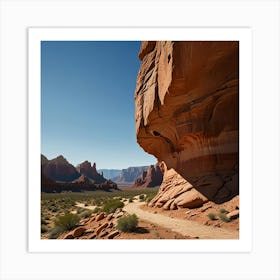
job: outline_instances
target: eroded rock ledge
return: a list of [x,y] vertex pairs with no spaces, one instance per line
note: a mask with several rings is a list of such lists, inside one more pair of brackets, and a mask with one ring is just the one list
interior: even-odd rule
[[[148,41],[142,43],[139,56],[142,61],[138,76],[135,94],[135,113],[137,140],[141,147],[147,152],[154,155],[159,161],[164,161],[165,171],[164,180],[158,195],[152,202],[153,205],[169,207],[186,207],[190,204],[184,202],[184,195],[189,197],[188,201],[195,201],[192,205],[198,205],[208,200],[220,203],[230,199],[239,193],[238,178],[239,106],[239,43],[234,41],[210,42]],[[159,199],[169,192],[174,192],[175,198],[171,195],[165,197],[164,202]]]

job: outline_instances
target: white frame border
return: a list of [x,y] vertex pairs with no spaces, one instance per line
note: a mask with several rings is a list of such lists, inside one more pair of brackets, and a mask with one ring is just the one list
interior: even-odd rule
[[[252,120],[252,33],[249,28],[198,28],[176,27],[143,27],[125,28],[121,27],[107,28],[97,27],[99,28],[29,28],[28,35],[28,135],[29,142],[28,147],[29,164],[28,173],[29,202],[28,213],[28,252],[89,252],[93,253],[132,252],[158,252],[162,253],[173,252],[189,253],[200,252],[250,252],[252,248]],[[41,151],[40,142],[40,55],[40,42],[53,40],[124,40],[162,40],[207,41],[232,40],[240,42],[239,48],[240,60],[240,102],[239,129],[240,145],[239,149],[240,157],[240,207],[241,211],[240,226],[240,240],[40,240],[40,187],[40,155]]]

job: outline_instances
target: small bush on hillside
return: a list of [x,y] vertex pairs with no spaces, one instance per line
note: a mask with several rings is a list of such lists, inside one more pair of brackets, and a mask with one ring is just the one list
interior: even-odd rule
[[48,238],[51,239],[56,239],[64,230],[60,227],[56,227],[52,229],[49,233]]
[[222,220],[224,222],[230,222],[230,218],[227,217],[225,213],[219,213],[219,217],[221,221]]
[[77,209],[77,214],[81,214],[84,210],[83,208],[79,207]]
[[86,210],[82,212],[78,215],[82,218],[88,218],[90,215],[91,217],[92,211],[90,210]]
[[129,198],[129,203],[133,202],[133,198]]
[[70,230],[74,228],[79,222],[80,218],[78,215],[70,213],[69,213],[62,216],[61,216],[55,221],[55,225],[58,227],[62,228],[64,230]]
[[225,214],[229,213],[226,209],[222,208],[219,210],[219,213],[225,213]]
[[155,194],[147,194],[146,199],[147,200],[145,200],[147,204],[157,195]]
[[210,213],[207,215],[210,220],[216,220],[216,215],[214,213]]
[[108,201],[103,205],[102,210],[103,211],[107,213],[113,213],[117,210],[115,209],[122,208],[124,205],[125,204],[118,199],[113,199]]
[[141,201],[144,201],[145,197],[144,193],[143,195],[142,193],[139,197],[140,202]]
[[95,207],[93,211],[91,212],[93,213],[97,213],[101,212],[101,208],[99,207]]
[[123,232],[134,232],[137,227],[138,223],[138,219],[136,215],[134,214],[132,215],[130,215],[119,218],[117,224],[117,229]]

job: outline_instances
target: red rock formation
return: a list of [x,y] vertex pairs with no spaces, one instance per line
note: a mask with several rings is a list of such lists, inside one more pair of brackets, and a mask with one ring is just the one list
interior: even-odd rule
[[[166,170],[171,170],[186,181],[182,186],[189,182],[201,195],[204,199],[195,199],[196,195],[192,195],[192,200],[200,201],[208,199],[217,202],[221,202],[229,199],[238,194],[238,185],[239,99],[239,42],[231,41],[209,42],[205,41],[185,42],[157,41],[159,42],[143,42],[138,56],[142,61],[138,76],[135,94],[135,102],[136,108],[135,112],[137,141],[144,150],[153,155],[160,161],[164,161],[166,165]],[[170,187],[175,187],[177,181],[173,181]],[[162,186],[163,191],[165,180]]]
[[111,180],[107,180],[101,175],[96,171],[96,164],[94,163],[92,167],[90,163],[87,161],[81,164],[79,167],[80,174],[62,155],[52,160],[48,160],[45,156],[41,155],[41,192],[53,192],[72,191],[76,192],[81,191],[86,191],[103,190],[107,191],[113,189],[117,189],[117,185],[113,182]]
[[89,161],[84,161],[84,162],[80,164],[77,168],[77,171],[82,175],[84,175],[95,182],[96,183],[104,183],[106,180],[102,175],[97,172],[96,167],[96,163],[93,163],[92,167],[91,164]]
[[71,164],[61,155],[51,160],[48,160],[45,156],[41,155],[41,170],[42,174],[46,176],[46,177],[55,181],[70,182],[78,178],[80,175],[72,164]]
[[149,188],[159,186],[161,185],[163,177],[163,174],[160,168],[160,165],[158,164],[154,165],[152,165],[146,170],[142,172],[142,176],[139,178],[137,178],[132,186],[132,188]]

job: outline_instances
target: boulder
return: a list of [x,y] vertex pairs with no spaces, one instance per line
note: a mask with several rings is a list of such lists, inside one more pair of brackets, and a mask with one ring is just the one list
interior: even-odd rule
[[99,221],[105,218],[105,216],[104,212],[99,213],[95,218],[95,221]]
[[112,231],[111,234],[110,232],[107,238],[110,239],[112,239],[119,234],[119,231],[118,230],[114,230],[116,231]]
[[98,227],[96,231],[96,234],[99,235],[101,231],[107,227],[108,226],[108,222],[105,222],[105,223]]
[[239,210],[233,210],[233,211],[227,214],[226,216],[230,219],[235,219],[239,217]]
[[84,227],[79,227],[75,229],[74,228],[73,235],[75,237],[80,237],[86,230],[86,228]]
[[74,239],[74,235],[71,233],[67,234],[64,238],[65,239]]
[[174,203],[176,204],[178,208],[194,208],[201,207],[204,203],[208,201],[207,198],[194,189],[191,190],[186,192],[185,192],[175,199]]

